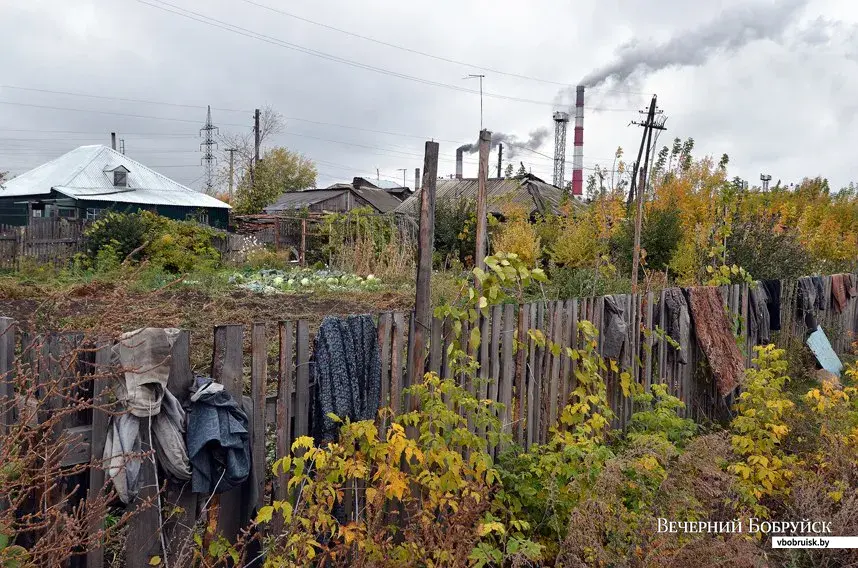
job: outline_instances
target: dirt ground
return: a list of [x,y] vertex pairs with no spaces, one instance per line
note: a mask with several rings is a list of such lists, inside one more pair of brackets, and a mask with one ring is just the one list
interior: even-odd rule
[[413,295],[405,291],[357,292],[339,294],[326,292],[302,295],[264,295],[241,291],[211,293],[190,288],[168,289],[152,292],[141,292],[120,284],[95,282],[55,293],[36,288],[22,288],[0,291],[0,316],[12,317],[24,328],[38,332],[49,331],[77,331],[86,333],[112,335],[144,326],[184,328],[191,331],[192,359],[195,368],[201,371],[210,363],[213,326],[221,324],[263,322],[269,323],[269,337],[275,338],[277,321],[303,319],[308,321],[313,334],[325,316],[410,310],[413,304]]

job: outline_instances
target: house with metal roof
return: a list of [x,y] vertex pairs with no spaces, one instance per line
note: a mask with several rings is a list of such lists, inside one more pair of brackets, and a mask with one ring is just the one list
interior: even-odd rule
[[71,219],[94,219],[105,210],[127,211],[146,210],[171,218],[181,220],[192,218],[214,227],[227,228],[230,206],[215,198],[187,187],[106,146],[100,145],[88,145],[79,147],[55,159],[0,184],[0,224],[17,225],[28,225],[33,217],[55,217]]
[[[524,207],[530,216],[537,214],[560,213],[560,205],[564,195],[561,189],[542,180],[530,173],[520,179],[512,178],[488,178],[486,186],[488,212],[497,216],[502,216],[504,207],[510,204],[516,204]],[[460,178],[458,179],[439,179],[436,183],[436,201],[447,199],[454,200],[468,199],[476,201],[477,191],[479,183],[477,178]],[[419,212],[421,191],[418,190],[395,209],[395,213],[416,216]]]
[[357,183],[364,178],[355,178],[353,184],[343,183],[334,184],[326,188],[319,188],[285,193],[278,198],[276,202],[264,209],[265,214],[279,214],[304,210],[314,213],[344,213],[358,208],[369,207],[380,213],[388,213],[397,208],[402,202],[399,198],[383,189],[371,184]]

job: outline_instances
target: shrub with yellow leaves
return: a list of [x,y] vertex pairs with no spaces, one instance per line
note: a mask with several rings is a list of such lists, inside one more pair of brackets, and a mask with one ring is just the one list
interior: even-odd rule
[[737,476],[737,487],[744,504],[748,505],[756,515],[762,517],[769,513],[763,502],[766,498],[785,496],[790,493],[790,481],[795,474],[790,468],[795,462],[795,457],[786,455],[781,445],[789,432],[785,415],[794,407],[794,403],[784,394],[783,389],[789,378],[786,374],[788,365],[783,350],[772,345],[754,347],[757,355],[753,362],[758,367],[746,370],[745,389],[739,396],[735,406],[738,413],[731,423],[733,450],[740,459],[729,466],[728,470]]

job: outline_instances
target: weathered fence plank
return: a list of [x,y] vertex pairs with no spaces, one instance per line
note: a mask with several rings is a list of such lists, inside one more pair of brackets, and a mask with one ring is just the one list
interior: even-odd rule
[[253,407],[253,416],[251,420],[252,434],[251,438],[252,466],[255,472],[257,486],[256,491],[257,497],[256,508],[262,507],[264,497],[265,480],[267,471],[266,461],[265,440],[266,423],[265,418],[265,405],[268,355],[267,344],[266,327],[264,323],[253,323],[251,331],[251,396]]

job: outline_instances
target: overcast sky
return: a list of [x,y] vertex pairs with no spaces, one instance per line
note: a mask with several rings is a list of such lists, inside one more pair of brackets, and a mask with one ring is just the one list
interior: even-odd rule
[[[640,129],[629,125],[654,92],[668,120],[661,144],[676,137],[696,139],[695,155],[730,155],[730,173],[759,184],[760,172],[788,182],[821,174],[836,188],[857,180],[855,151],[858,146],[858,6],[847,0],[682,1],[678,0],[540,0],[535,2],[438,0],[428,3],[381,0],[325,0],[288,2],[269,0],[0,0],[0,52],[4,53],[0,89],[0,169],[20,173],[81,144],[108,143],[111,130],[125,140],[126,154],[187,185],[202,188],[198,130],[205,121],[205,105],[212,105],[214,122],[224,133],[249,130],[254,108],[270,104],[287,118],[287,130],[272,140],[317,161],[320,187],[361,175],[401,180],[404,167],[409,186],[422,163],[423,141],[432,137],[441,143],[440,175],[453,174],[455,147],[475,140],[481,123],[477,80],[463,79],[469,73],[484,74],[483,123],[487,129],[526,139],[536,128],[552,129],[538,153],[522,151],[515,159],[550,182],[553,151],[552,113],[563,89],[587,78],[598,83],[586,93],[584,175],[596,164],[610,167],[613,151],[621,145],[631,160],[639,142]],[[305,21],[301,18],[434,56],[430,57],[373,42]],[[476,176],[476,156],[466,156],[465,176]],[[565,178],[571,178],[571,124]],[[191,19],[177,14],[181,8],[198,13]],[[108,98],[72,96],[58,91]],[[139,99],[169,105],[116,99]]]

